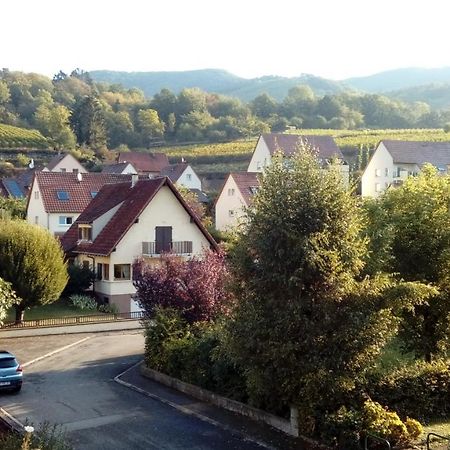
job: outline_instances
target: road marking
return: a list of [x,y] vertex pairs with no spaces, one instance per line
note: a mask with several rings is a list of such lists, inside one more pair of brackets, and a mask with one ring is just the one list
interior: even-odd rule
[[0,415],[4,415],[9,423],[19,430],[23,430],[24,426],[19,420],[7,412],[7,411],[0,407]]
[[73,343],[57,349],[44,355],[22,364],[22,367],[26,367],[53,355],[59,353],[72,347],[80,344],[85,341],[92,338],[89,336]]
[[143,360],[133,365],[115,377],[114,376],[114,381],[121,385],[133,390],[146,396],[161,402],[187,415],[193,416],[205,422],[229,432],[233,435],[243,439],[245,441],[254,443],[268,450],[275,450],[277,449],[259,440],[252,438],[237,430],[231,427],[183,406],[170,401],[155,394],[149,392],[139,387],[120,379],[124,375],[129,371],[142,364]]

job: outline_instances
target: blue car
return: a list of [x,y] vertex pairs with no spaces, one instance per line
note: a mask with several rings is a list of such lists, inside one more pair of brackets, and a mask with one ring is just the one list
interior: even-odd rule
[[22,385],[23,370],[21,366],[17,360],[14,355],[9,352],[4,350],[0,350],[0,390],[10,390],[16,392],[20,392]]

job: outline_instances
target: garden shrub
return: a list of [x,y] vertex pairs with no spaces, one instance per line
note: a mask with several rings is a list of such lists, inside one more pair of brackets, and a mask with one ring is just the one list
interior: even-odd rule
[[367,388],[371,397],[379,402],[388,406],[403,416],[413,416],[426,421],[440,417],[447,417],[450,413],[450,370],[448,361],[441,360],[430,363],[418,361],[413,365],[403,367],[382,375],[372,375]]
[[69,278],[68,282],[62,294],[63,297],[69,297],[75,294],[83,294],[92,284],[94,280],[94,272],[90,268],[75,264],[70,264],[67,266],[67,270]]
[[72,295],[69,299],[73,306],[74,306],[82,310],[96,310],[97,308],[97,304],[96,300],[88,296],[84,295]]
[[100,312],[112,314],[118,314],[119,312],[119,308],[114,304],[103,304],[98,306],[98,309]]

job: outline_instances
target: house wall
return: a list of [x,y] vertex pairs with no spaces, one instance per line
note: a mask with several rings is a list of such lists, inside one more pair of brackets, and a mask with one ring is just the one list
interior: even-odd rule
[[[112,253],[107,257],[95,257],[95,268],[97,263],[109,264],[109,280],[96,280],[95,285],[95,292],[101,298],[107,297],[110,304],[116,304],[122,312],[129,312],[131,307],[131,297],[136,291],[131,280],[114,280],[114,264],[132,264],[136,258],[142,256],[142,242],[155,242],[155,226],[172,226],[172,241],[193,241],[193,255],[201,254],[204,248],[209,248],[210,244],[186,211],[167,186],[163,186],[140,216],[138,222],[133,224]],[[92,266],[93,260],[85,255],[81,255],[77,258],[80,263],[86,259]]]
[[230,175],[226,181],[224,186],[216,202],[215,209],[215,225],[217,230],[221,231],[225,231],[237,226],[244,219],[245,215],[244,209],[247,205],[233,177]]
[[123,170],[122,170],[121,174],[137,174],[137,172],[133,165],[130,163],[129,162]]
[[71,224],[67,225],[62,225],[58,222],[60,217],[72,217],[72,224],[79,217],[80,213],[68,212],[69,213],[63,212],[65,213],[48,213],[48,228],[51,233],[58,236],[61,236],[70,228]]
[[251,160],[247,169],[247,172],[263,172],[264,168],[265,167],[271,164],[271,155],[269,149],[266,144],[264,140],[260,137],[258,141],[252,156]]
[[71,172],[79,170],[77,171],[80,173],[88,173],[88,171],[79,163],[77,159],[70,154],[68,154],[60,161],[59,161],[51,171],[54,172],[64,172],[64,168],[66,173],[67,172]]
[[382,142],[380,143],[375,151],[364,172],[361,179],[361,195],[364,197],[378,197],[392,183],[394,166],[392,157]]
[[190,189],[197,189],[202,190],[202,184],[200,179],[190,165],[186,167],[186,168],[180,177],[177,181],[176,184],[183,186]]
[[[29,199],[28,201],[26,218],[27,222],[31,224],[37,224],[45,228],[49,229],[48,216],[45,210],[40,189],[35,178],[29,193]],[[37,198],[35,197],[37,192]]]

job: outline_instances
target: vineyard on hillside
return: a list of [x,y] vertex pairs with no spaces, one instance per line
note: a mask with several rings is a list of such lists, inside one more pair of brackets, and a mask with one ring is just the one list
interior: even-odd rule
[[0,148],[8,149],[13,148],[38,148],[40,149],[49,147],[49,143],[45,137],[40,132],[36,130],[15,127],[10,125],[0,124]]

